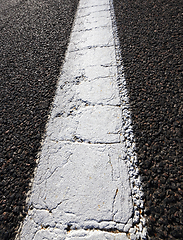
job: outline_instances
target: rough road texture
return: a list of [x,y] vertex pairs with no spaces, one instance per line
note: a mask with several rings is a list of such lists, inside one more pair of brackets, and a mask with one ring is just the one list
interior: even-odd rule
[[29,182],[32,177],[36,161],[36,157],[44,131],[50,106],[55,92],[55,85],[59,75],[62,62],[65,56],[71,28],[77,6],[78,0],[66,0],[12,1],[5,3],[0,2],[3,6],[0,10],[0,27],[1,31],[0,38],[0,47],[1,71],[0,79],[1,87],[0,91],[1,99],[1,113],[0,120],[1,124],[0,133],[0,213],[0,240],[14,239],[15,233],[26,212],[25,205],[25,194],[29,188]]
[[[180,39],[181,34],[182,1],[178,0],[129,1],[122,1],[114,0],[118,24],[118,30],[120,38],[127,81],[130,93],[133,114],[134,130],[137,141],[141,173],[144,177],[144,190],[146,194],[146,200],[149,234],[152,239],[181,239],[183,234],[181,231],[182,227],[182,182],[181,141],[182,137],[181,122],[181,89],[182,49]],[[0,186],[0,239],[13,239],[14,233],[19,225],[19,221],[23,219],[25,203],[25,193],[29,188],[28,184],[35,166],[35,160],[47,119],[48,110],[55,90],[55,84],[64,55],[72,21],[76,7],[78,1],[45,1],[39,1],[39,5],[34,1],[9,0],[6,4],[2,0],[1,17],[0,53],[1,57],[1,105],[3,113],[1,117],[1,150],[0,175],[1,179]],[[5,11],[6,7],[13,2],[20,3]],[[28,1],[30,7],[26,8]]]
[[182,22],[182,1],[178,0],[169,0],[165,1],[161,0],[132,0],[124,1],[114,0],[114,5],[125,70],[125,75],[130,95],[130,101],[132,108],[132,115],[134,128],[137,144],[137,149],[140,171],[143,177],[146,206],[146,211],[148,222],[148,231],[151,239],[183,239],[183,214],[182,209],[183,205],[182,166],[182,139],[183,135],[182,124],[182,105],[183,101],[182,88],[182,45],[181,41],[182,31],[181,20]]

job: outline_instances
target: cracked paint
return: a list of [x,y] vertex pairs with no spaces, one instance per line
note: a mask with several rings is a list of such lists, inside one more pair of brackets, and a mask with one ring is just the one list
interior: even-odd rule
[[29,201],[29,211],[17,239],[25,240],[58,239],[67,240],[72,239],[78,240],[83,239],[93,240],[98,239],[102,240],[109,239],[127,240],[130,232],[134,233],[138,232],[138,236],[145,239],[144,222],[139,210],[143,208],[143,204],[140,179],[138,172],[134,141],[125,80],[123,76],[123,69],[115,27],[112,3],[108,0],[80,0],[70,41],[58,85],[49,121],[47,125],[45,140],[42,147]]

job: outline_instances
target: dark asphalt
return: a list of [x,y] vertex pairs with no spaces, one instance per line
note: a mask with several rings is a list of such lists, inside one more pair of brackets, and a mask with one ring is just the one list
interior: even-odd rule
[[182,35],[182,13],[183,2],[179,0],[114,0],[114,6],[117,19],[117,23],[126,77],[132,110],[133,123],[137,146],[137,150],[140,172],[142,177],[145,195],[145,199],[148,231],[151,239],[183,239],[183,177],[182,173],[183,167],[183,130],[182,126],[183,120],[183,103],[182,54],[183,47],[181,39]]
[[40,142],[45,130],[45,126],[51,103],[54,95],[56,82],[59,76],[60,70],[69,39],[72,24],[77,6],[78,0],[29,0],[7,0],[0,0],[0,80],[1,86],[0,91],[1,113],[0,120],[1,124],[0,133],[0,229],[0,239],[5,240],[14,239],[15,233],[19,227],[19,223],[24,217],[26,213],[25,201],[26,197],[24,193],[28,192],[30,179],[33,175],[34,168],[36,164],[36,156],[40,147]]
[[[182,224],[183,192],[182,179],[182,140],[183,134],[182,123],[183,119],[182,112],[183,95],[182,84],[182,0],[114,0],[114,6],[117,19],[117,23],[130,99],[134,129],[137,145],[137,151],[144,189],[148,232],[151,239],[183,239]],[[60,70],[69,39],[72,23],[77,6],[78,0],[9,0],[5,1],[0,0],[0,81],[1,85],[0,94],[1,107],[0,152],[0,239],[5,240],[13,239],[20,223],[26,214],[25,194],[29,189],[29,183],[36,165],[36,156],[40,148],[40,142],[45,130],[45,126]]]

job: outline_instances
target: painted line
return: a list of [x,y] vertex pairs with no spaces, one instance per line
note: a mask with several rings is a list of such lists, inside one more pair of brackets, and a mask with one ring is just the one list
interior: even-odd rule
[[135,150],[135,143],[133,135],[125,80],[122,71],[123,71],[112,3],[108,0],[80,0],[71,37],[53,105],[50,118],[47,127],[46,135],[40,155],[38,165],[33,182],[32,191],[29,197],[29,210],[17,239],[25,240],[60,239],[84,239],[90,240],[99,239],[117,239],[121,240],[132,239],[146,239],[145,221],[142,215],[143,209],[143,204],[140,178],[138,172]]

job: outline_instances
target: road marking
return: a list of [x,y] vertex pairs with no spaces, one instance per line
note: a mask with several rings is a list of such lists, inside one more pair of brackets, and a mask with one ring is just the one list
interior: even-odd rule
[[143,204],[140,178],[138,174],[137,161],[135,153],[135,144],[133,135],[125,80],[122,73],[122,67],[118,41],[116,33],[112,2],[108,0],[80,0],[71,37],[53,105],[51,115],[47,127],[46,136],[43,145],[29,201],[30,209],[17,239],[35,240],[42,239],[89,239],[114,239],[125,240],[129,238],[134,239],[145,239],[146,232],[144,219],[142,215]]

